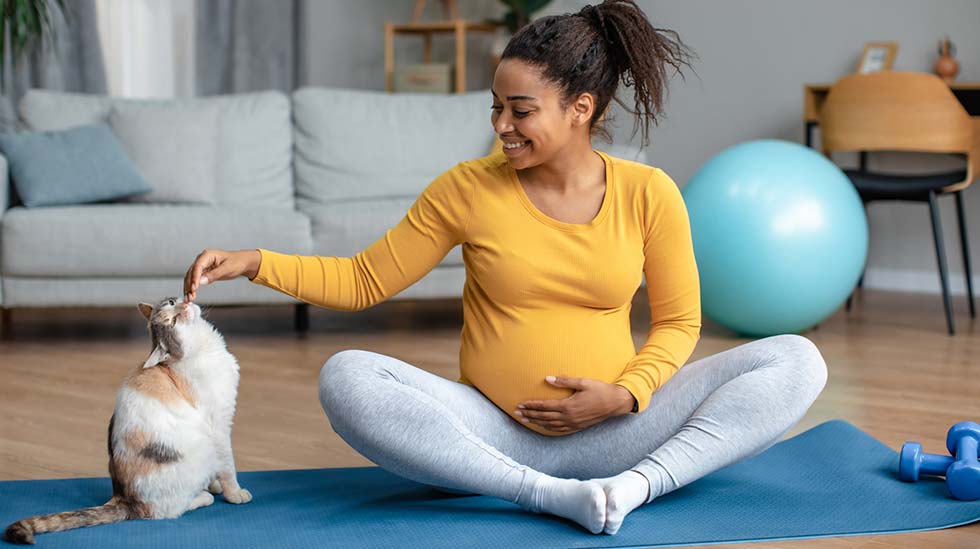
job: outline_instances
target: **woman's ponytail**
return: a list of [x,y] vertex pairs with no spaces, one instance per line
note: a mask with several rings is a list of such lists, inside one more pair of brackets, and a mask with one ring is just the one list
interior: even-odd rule
[[[658,123],[668,89],[668,66],[681,73],[681,66],[689,66],[693,55],[673,30],[655,28],[633,0],[605,0],[602,4],[585,6],[578,13],[540,18],[526,26],[512,38],[502,54],[502,59],[516,58],[542,68],[545,78],[560,86],[564,105],[584,92],[596,96],[596,112],[591,122],[591,129],[609,139],[609,134],[600,123],[610,101],[614,99],[634,117],[634,134],[642,127],[643,146],[649,143],[649,125]],[[634,88],[635,101],[632,109],[616,96],[619,82]]]

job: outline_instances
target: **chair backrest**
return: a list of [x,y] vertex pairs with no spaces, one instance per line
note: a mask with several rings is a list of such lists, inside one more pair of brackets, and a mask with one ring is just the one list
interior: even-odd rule
[[964,184],[968,185],[974,177],[980,142],[974,135],[974,122],[946,83],[934,75],[926,73],[886,71],[882,72],[850,75],[840,79],[831,88],[820,111],[820,126],[823,152],[827,155],[837,151],[910,151],[940,153],[957,153],[967,155],[968,175]]

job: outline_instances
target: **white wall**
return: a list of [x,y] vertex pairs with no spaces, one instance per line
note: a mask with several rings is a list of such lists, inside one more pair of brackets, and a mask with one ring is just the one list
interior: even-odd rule
[[[652,133],[647,157],[683,186],[703,163],[728,146],[755,138],[776,138],[803,142],[802,104],[804,83],[829,83],[855,69],[865,41],[890,40],[900,43],[895,70],[931,71],[938,40],[948,34],[957,47],[961,81],[980,81],[980,2],[973,0],[672,0],[638,0],[656,27],[672,28],[699,56],[693,73],[673,80],[664,120]],[[351,2],[340,0],[310,0],[307,11],[309,82],[314,85],[375,89],[384,89],[382,23],[410,19],[412,2],[397,0]],[[939,286],[927,206],[921,204],[890,203],[870,206],[871,240],[867,286],[874,287],[939,292]],[[955,289],[963,292],[959,242],[952,197],[942,199],[947,252]],[[965,191],[975,272],[980,270],[980,186]],[[475,69],[486,64],[490,38],[471,40],[469,88],[489,87],[489,75]],[[931,158],[901,158],[872,155],[871,168],[902,166],[925,170],[949,165]],[[478,19],[499,13],[499,1],[474,0],[459,3],[464,16]],[[396,43],[399,59],[420,59],[419,39],[401,38]],[[573,12],[588,2],[572,0],[554,0],[542,14]],[[615,132],[618,142],[628,138],[632,125],[621,113]],[[435,52],[450,60],[449,41]],[[429,0],[432,15],[440,2]],[[980,288],[980,276],[975,276],[975,287]]]
[[[766,0],[719,2],[707,0],[674,1],[640,2],[657,24],[677,30],[684,41],[698,51],[700,59],[696,66],[699,77],[674,82],[668,115],[648,153],[651,160],[675,176],[680,185],[687,181],[701,164],[726,147],[748,139],[771,137],[803,142],[802,84],[830,82],[855,69],[865,41],[888,40],[900,43],[894,70],[931,71],[938,40],[948,34],[956,45],[961,68],[958,80],[980,82],[980,2],[973,0],[824,0],[817,2]],[[871,236],[867,282],[869,287],[939,292],[939,283],[927,205],[911,203],[877,203],[868,208]],[[965,292],[953,197],[942,198],[943,227],[954,291]],[[974,267],[974,288],[980,288],[980,186],[973,186],[965,192]],[[910,168],[925,171],[950,167],[949,163],[918,155],[916,163],[890,155],[871,155],[871,169]],[[855,161],[843,155],[841,163]]]

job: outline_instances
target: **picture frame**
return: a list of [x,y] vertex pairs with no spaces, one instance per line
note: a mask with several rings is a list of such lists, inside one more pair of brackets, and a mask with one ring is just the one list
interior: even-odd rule
[[891,70],[897,53],[898,46],[897,42],[870,42],[865,44],[863,52],[857,67],[856,72],[861,74],[865,73],[885,71]]

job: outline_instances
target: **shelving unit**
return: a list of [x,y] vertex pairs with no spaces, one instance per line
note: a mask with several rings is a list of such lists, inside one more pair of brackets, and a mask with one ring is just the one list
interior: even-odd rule
[[466,85],[466,47],[467,33],[494,33],[499,26],[491,23],[472,22],[457,18],[451,20],[427,22],[414,22],[401,24],[391,23],[385,23],[385,84],[387,92],[392,92],[394,88],[394,39],[396,35],[414,35],[423,37],[423,60],[426,64],[431,62],[432,39],[433,35],[450,33],[454,35],[455,43],[455,54],[454,89],[455,93],[461,93],[465,91]]

